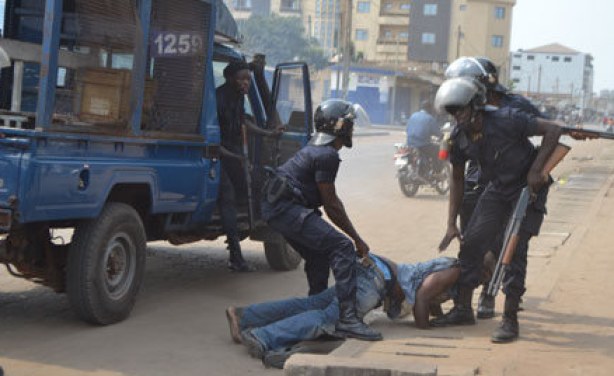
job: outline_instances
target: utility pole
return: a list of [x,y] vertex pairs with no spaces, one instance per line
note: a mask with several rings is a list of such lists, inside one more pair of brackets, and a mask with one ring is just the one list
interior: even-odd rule
[[456,50],[457,48],[456,55],[457,60],[460,56],[460,50],[461,44],[462,32],[461,25],[458,25],[457,38],[457,43]]
[[537,93],[538,95],[541,94],[541,81],[542,67],[543,66],[539,65],[538,70],[538,78],[537,89]]
[[343,40],[344,44],[343,53],[343,78],[342,89],[343,93],[342,98],[347,100],[349,86],[350,74],[351,54],[352,20],[352,13],[353,11],[352,0],[339,0],[344,2],[345,8],[342,12],[342,29],[344,37]]

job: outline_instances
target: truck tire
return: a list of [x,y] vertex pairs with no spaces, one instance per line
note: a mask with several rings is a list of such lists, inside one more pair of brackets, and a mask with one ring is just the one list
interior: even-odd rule
[[278,271],[288,271],[296,269],[300,263],[302,258],[281,236],[277,236],[274,240],[264,242],[265,255],[268,263],[271,268]]
[[123,320],[129,315],[133,307],[144,274],[146,247],[146,236],[140,216],[132,206],[121,203],[107,203],[98,218],[84,221],[76,227],[68,257],[67,270],[67,292],[70,303],[78,317],[87,322],[100,325],[112,324]]

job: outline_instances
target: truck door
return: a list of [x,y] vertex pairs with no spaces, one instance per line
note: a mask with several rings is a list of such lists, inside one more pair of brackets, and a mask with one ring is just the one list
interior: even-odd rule
[[280,122],[285,126],[286,130],[283,135],[276,143],[273,153],[273,165],[277,166],[283,163],[293,155],[308,142],[313,130],[311,90],[309,73],[307,64],[300,62],[278,64],[276,68],[273,80],[272,101]]

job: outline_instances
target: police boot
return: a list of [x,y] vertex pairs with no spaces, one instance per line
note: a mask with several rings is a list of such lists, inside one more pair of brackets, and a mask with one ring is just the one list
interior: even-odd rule
[[471,302],[473,293],[473,289],[465,287],[459,287],[459,295],[453,308],[447,313],[430,321],[430,325],[434,327],[439,327],[463,325],[475,325],[475,319],[471,305]]
[[378,341],[383,339],[382,335],[367,325],[357,317],[356,309],[354,300],[349,302],[343,302],[339,304],[340,312],[340,318],[336,325],[336,333],[344,337],[368,341]]
[[250,271],[246,261],[244,260],[238,239],[229,239],[227,248],[229,251],[228,268],[233,271],[240,272],[246,272]]
[[494,343],[506,343],[511,342],[517,339],[519,335],[519,325],[517,315],[519,304],[519,298],[506,296],[504,314],[501,322],[498,328],[493,333],[490,340]]
[[486,287],[483,288],[478,301],[477,316],[478,319],[489,319],[494,317],[495,313],[495,297],[491,296],[486,293]]

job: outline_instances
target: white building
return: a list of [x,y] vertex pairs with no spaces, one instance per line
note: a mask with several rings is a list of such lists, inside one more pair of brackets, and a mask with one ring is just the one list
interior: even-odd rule
[[515,91],[534,96],[554,97],[561,99],[569,99],[570,104],[574,104],[581,108],[585,107],[592,97],[593,87],[593,74],[592,56],[555,43],[527,50],[520,50],[512,53],[510,61],[510,77]]

